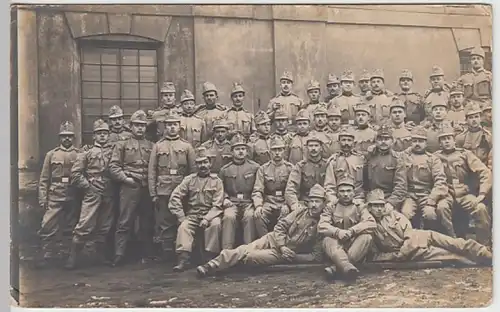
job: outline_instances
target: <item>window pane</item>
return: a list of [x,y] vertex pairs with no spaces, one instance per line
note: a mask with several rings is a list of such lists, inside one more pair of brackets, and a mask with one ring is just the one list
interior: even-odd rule
[[155,83],[141,83],[140,88],[140,98],[143,99],[156,99],[157,97],[157,84]]
[[93,143],[93,132],[84,132],[82,138],[82,146],[87,145],[92,145]]
[[94,121],[100,118],[100,115],[88,115],[86,114],[83,118],[83,132],[87,132],[92,133],[93,131],[93,125]]
[[156,100],[145,100],[141,99],[140,104],[140,108],[144,110],[146,112],[149,110],[153,110],[157,108],[158,106],[158,101]]
[[142,50],[138,53],[140,53],[140,65],[149,65],[151,66],[156,65],[156,50]]
[[102,49],[102,64],[118,64],[117,60],[118,58],[118,49]]
[[138,110],[139,104],[138,100],[122,100],[122,108],[124,112],[124,115],[128,114],[129,115],[133,114],[134,112]]
[[120,106],[120,100],[116,99],[116,100],[103,99],[102,102],[103,111],[103,115],[108,115],[109,111],[109,110],[113,105],[117,105]]
[[101,115],[101,99],[83,99],[83,104],[82,109],[84,114],[87,115]]
[[99,82],[83,82],[82,93],[82,97],[85,98],[100,98],[101,96],[100,87],[101,87]]
[[128,99],[138,99],[139,97],[138,84],[136,83],[122,83],[122,97]]
[[83,51],[83,63],[88,64],[100,64],[100,53],[99,49],[89,48],[84,48]]
[[142,67],[141,65],[140,70],[140,81],[143,82],[157,82],[157,68],[155,67]]
[[85,81],[99,81],[101,80],[100,71],[100,66],[98,65],[83,65],[82,68],[82,79]]
[[118,82],[119,80],[119,75],[118,71],[119,67],[117,66],[102,66],[102,79],[103,81],[107,81]]
[[120,98],[119,83],[102,83],[102,96],[103,98],[114,99],[118,99]]
[[121,67],[121,77],[122,81],[127,82],[138,82],[138,67],[136,66],[125,66]]
[[133,50],[123,49],[122,51],[121,49],[122,65],[137,65],[138,63],[138,50]]

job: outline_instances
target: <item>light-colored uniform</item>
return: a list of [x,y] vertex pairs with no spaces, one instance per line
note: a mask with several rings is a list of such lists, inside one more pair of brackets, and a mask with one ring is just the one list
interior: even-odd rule
[[353,150],[351,153],[340,152],[332,155],[328,161],[325,178],[324,185],[329,202],[336,202],[337,198],[337,186],[338,182],[347,177],[350,177],[353,181],[354,185],[355,199],[364,200],[365,196],[363,185],[364,185],[364,181],[365,163],[366,161],[364,156]]

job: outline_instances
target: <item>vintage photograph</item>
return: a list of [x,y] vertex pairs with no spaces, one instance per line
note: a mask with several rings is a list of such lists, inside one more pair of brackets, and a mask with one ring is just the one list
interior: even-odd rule
[[11,6],[11,91],[14,129],[13,176],[11,271],[12,294],[21,307],[122,308],[474,308],[490,306],[493,297],[492,190],[492,6],[476,4],[195,5],[149,4],[16,4]]

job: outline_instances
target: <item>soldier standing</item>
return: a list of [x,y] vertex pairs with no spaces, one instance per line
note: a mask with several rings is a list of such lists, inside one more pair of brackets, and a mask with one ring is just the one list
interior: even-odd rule
[[407,170],[403,159],[392,149],[393,139],[391,128],[383,124],[380,128],[377,133],[375,150],[367,154],[365,187],[369,191],[378,188],[383,189],[387,203],[387,208],[394,209],[400,209],[401,205],[406,198],[407,194]]
[[[197,168],[197,172],[185,177],[179,185],[174,190],[169,201],[168,208],[176,218],[179,224],[177,233],[176,246],[176,251],[178,254],[178,264],[174,267],[174,271],[180,272],[185,270],[189,264],[190,257],[195,239],[196,231],[200,229],[204,231],[204,256],[210,259],[216,255],[221,251],[220,246],[221,216],[223,212],[222,207],[224,196],[223,184],[216,174],[210,172],[210,161],[207,156],[207,150],[203,147],[196,149],[196,156],[195,161]],[[184,208],[183,202],[187,202]]]
[[337,185],[337,193],[338,203],[332,206],[327,205],[323,210],[318,225],[318,233],[323,236],[323,250],[333,264],[325,269],[328,277],[333,278],[338,274],[349,280],[355,279],[360,271],[353,265],[362,261],[370,250],[372,239],[371,233],[376,227],[376,223],[373,217],[367,210],[364,205],[357,205],[352,201],[355,195],[354,188],[355,188],[354,181],[348,177],[343,178]]
[[391,123],[391,127],[393,132],[394,142],[392,147],[394,151],[400,152],[405,150],[411,146],[411,134],[408,128],[412,128],[405,123],[405,106],[402,101],[397,98],[395,98],[392,103],[390,109]]
[[279,138],[284,141],[285,145],[284,159],[288,161],[290,154],[290,144],[295,134],[288,131],[288,126],[289,122],[288,117],[283,110],[279,110],[275,112],[274,123],[274,127],[275,131],[271,134],[271,138]]
[[263,111],[259,111],[255,117],[255,122],[257,130],[250,138],[248,146],[249,150],[248,157],[256,162],[260,165],[262,165],[267,162],[271,159],[270,152],[270,143],[271,121],[268,115]]
[[204,122],[207,130],[206,137],[210,139],[213,135],[212,131],[213,127],[213,120],[220,118],[224,116],[227,109],[226,107],[218,102],[218,92],[216,86],[212,83],[206,81],[203,85],[203,97],[205,103],[199,106],[199,109],[197,109],[196,115],[201,118]]
[[372,122],[377,125],[381,125],[388,122],[390,119],[390,107],[394,94],[385,88],[385,80],[383,71],[381,69],[377,69],[371,74],[370,79],[371,90],[372,98],[366,101],[366,103],[371,110],[371,114]]
[[59,133],[60,145],[47,153],[45,157],[39,181],[38,199],[40,207],[45,210],[40,229],[38,233],[42,241],[43,258],[37,265],[41,267],[48,265],[54,255],[56,245],[61,238],[63,230],[65,226],[64,222],[73,218],[66,216],[76,213],[74,187],[73,189],[71,178],[71,169],[77,157],[78,151],[73,145],[74,137],[74,127],[71,122],[66,121],[61,124]]
[[284,142],[280,137],[271,139],[271,149],[272,159],[263,165],[257,170],[255,182],[252,194],[252,198],[255,209],[255,223],[258,236],[261,237],[268,233],[269,228],[273,228],[277,221],[287,215],[290,211],[285,202],[284,193],[288,178],[293,166],[292,164],[284,160],[284,154],[286,146]]
[[306,109],[301,109],[298,113],[296,117],[296,123],[297,131],[293,137],[290,143],[290,154],[288,159],[292,164],[296,164],[301,161],[307,159],[307,148],[306,144],[309,137],[310,131],[310,119],[309,114]]
[[325,96],[324,101],[325,103],[329,103],[332,99],[340,95],[341,93],[340,80],[335,74],[331,73],[328,76],[327,85],[326,83],[327,91],[327,96]]
[[206,125],[203,119],[199,118],[198,116],[194,115],[195,107],[195,99],[193,94],[189,90],[185,90],[181,96],[182,114],[180,129],[180,137],[190,143],[193,147],[197,147],[206,140]]
[[163,135],[164,130],[165,126],[163,122],[164,116],[174,113],[181,114],[183,110],[176,105],[176,91],[173,82],[165,82],[160,90],[160,107],[152,113],[152,120],[156,123],[158,132]]
[[213,120],[213,138],[203,143],[202,146],[206,148],[208,157],[211,162],[211,169],[213,173],[218,173],[222,167],[230,162],[232,157],[231,152],[231,144],[228,139],[229,127],[225,118],[223,118]]
[[336,98],[332,99],[328,106],[329,107],[335,106],[339,108],[341,112],[341,120],[343,124],[354,124],[355,115],[354,111],[354,107],[362,100],[358,95],[353,94],[354,84],[355,86],[355,80],[354,75],[351,70],[347,70],[342,73],[341,78],[341,82],[342,94]]
[[418,125],[426,118],[422,95],[412,90],[413,82],[413,75],[411,71],[407,69],[403,69],[400,75],[399,80],[399,85],[401,89],[401,92],[395,95],[404,103],[406,114],[406,122],[413,122],[413,124]]
[[426,114],[426,119],[431,119],[433,114],[431,113],[435,103],[444,103],[447,107],[449,100],[449,86],[445,83],[444,72],[441,68],[437,66],[433,66],[432,71],[430,75],[430,80],[431,88],[425,93],[424,98],[424,107]]
[[[490,170],[479,159],[473,152],[460,148],[456,148],[453,128],[449,127],[444,127],[439,135],[439,139],[442,149],[436,153],[443,163],[448,184],[450,185],[450,190],[454,200],[457,203],[464,209],[475,222],[476,239],[480,244],[488,245],[490,238],[490,216],[487,209],[483,201],[491,190],[492,186],[492,175]],[[473,195],[467,184],[473,174],[477,176],[479,181],[479,196]]]
[[238,221],[241,220],[243,231],[243,240],[244,244],[249,244],[255,239],[256,235],[254,212],[251,196],[254,186],[256,173],[259,167],[259,164],[247,158],[248,148],[244,137],[240,134],[236,134],[232,139],[232,149],[233,157],[232,162],[223,167],[219,172],[219,176],[224,183],[225,197],[223,205],[224,210],[222,222],[222,249],[231,249],[235,247],[236,232]]
[[340,151],[339,138],[339,134],[341,131],[341,113],[339,108],[337,107],[331,107],[327,110],[327,114],[329,130],[328,132],[332,141],[331,148],[331,153],[335,153]]
[[470,60],[472,67],[472,71],[460,77],[459,80],[465,87],[465,97],[470,99],[475,100],[482,102],[492,99],[492,73],[484,68],[485,51],[480,47],[474,47],[470,54]]
[[173,191],[183,180],[187,176],[195,171],[194,165],[195,155],[194,150],[190,143],[180,138],[179,134],[181,121],[180,117],[173,112],[167,115],[165,121],[166,126],[165,131],[165,136],[153,146],[149,160],[148,171],[148,181],[149,193],[155,206],[155,240],[162,244],[163,258],[169,261],[173,260],[174,256],[174,242],[176,235],[177,224],[176,219],[168,207],[171,195]]
[[451,121],[456,131],[457,135],[465,130],[466,120],[465,112],[464,107],[465,102],[463,86],[460,84],[452,84],[450,91],[450,108],[447,115],[447,119]]
[[277,110],[281,109],[285,111],[291,123],[289,127],[291,131],[295,130],[296,115],[300,109],[304,108],[303,100],[298,97],[297,95],[292,92],[293,84],[293,78],[290,72],[285,71],[280,78],[280,92],[277,96],[270,100],[270,102],[266,111],[272,120],[274,120],[274,114]]
[[321,102],[320,101],[321,93],[321,89],[319,81],[311,80],[308,85],[307,88],[307,94],[309,98],[309,103],[306,104],[306,109],[312,117],[313,112],[320,106],[324,106],[326,108],[327,103]]
[[354,129],[355,141],[355,150],[362,154],[367,154],[368,148],[374,144],[377,132],[369,126],[370,116],[370,108],[365,104],[360,103],[355,107],[356,121],[356,128]]
[[243,106],[245,95],[245,91],[242,86],[238,83],[234,83],[231,93],[232,106],[226,113],[227,121],[230,127],[230,139],[235,133],[239,132],[248,140],[251,134],[255,131],[255,127],[254,118],[252,114],[246,110]]
[[370,100],[372,96],[371,92],[370,79],[370,73],[365,69],[363,69],[358,81],[358,86],[360,90],[360,94],[359,95],[364,103],[369,100]]
[[451,126],[451,122],[447,118],[447,106],[445,102],[440,101],[436,101],[432,103],[432,111],[431,120],[427,121],[422,124],[427,131],[427,152],[433,153],[439,150],[440,146],[438,137],[439,133],[444,126]]
[[116,182],[120,183],[120,213],[117,221],[115,237],[115,256],[112,265],[117,266],[123,264],[125,252],[134,223],[136,216],[139,215],[140,228],[139,238],[142,244],[141,256],[145,259],[150,256],[152,249],[153,230],[152,225],[154,221],[153,212],[147,186],[148,186],[148,165],[153,144],[144,138],[147,121],[145,112],[141,110],[137,110],[130,118],[133,136],[127,140],[117,142],[114,147],[109,165],[109,169],[111,176]]
[[71,170],[71,177],[73,184],[83,190],[84,194],[79,221],[74,229],[72,243],[69,257],[65,268],[72,269],[76,268],[79,255],[86,242],[91,242],[95,243],[99,262],[103,263],[105,258],[106,246],[106,238],[111,228],[113,221],[113,204],[112,200],[113,192],[108,167],[111,156],[113,145],[108,143],[109,133],[109,127],[102,119],[95,121],[93,126],[94,138],[94,146],[89,150],[79,154]]
[[109,113],[109,122],[111,126],[109,138],[108,142],[113,143],[125,140],[131,137],[132,135],[129,129],[124,125],[123,110],[119,106],[115,105],[110,108]]
[[306,201],[310,190],[313,185],[318,184],[323,185],[324,183],[327,164],[327,159],[322,156],[322,141],[320,137],[310,135],[307,139],[306,145],[307,147],[307,159],[299,162],[293,168],[288,179],[285,191],[285,201],[292,211],[296,210],[300,205],[299,201]]
[[331,132],[330,128],[328,126],[327,111],[325,106],[319,106],[313,113],[314,129],[310,133],[310,135],[314,135],[321,139],[322,143],[322,149],[323,157],[326,158],[330,157],[333,152],[332,149],[334,136]]

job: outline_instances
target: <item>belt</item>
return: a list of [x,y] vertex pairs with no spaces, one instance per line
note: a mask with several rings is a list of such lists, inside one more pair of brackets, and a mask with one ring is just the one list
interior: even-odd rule
[[162,176],[182,176],[184,175],[182,171],[178,169],[171,169],[167,170],[161,170],[159,175]]
[[51,182],[60,183],[69,183],[70,181],[70,177],[53,177],[52,179],[51,177]]
[[243,200],[250,200],[252,196],[241,193],[238,193],[238,194],[235,195],[237,196],[230,196],[230,199],[231,201],[236,200],[236,201]]
[[284,191],[277,191],[273,192],[265,192],[266,197],[267,196],[271,196],[282,197],[284,196]]

